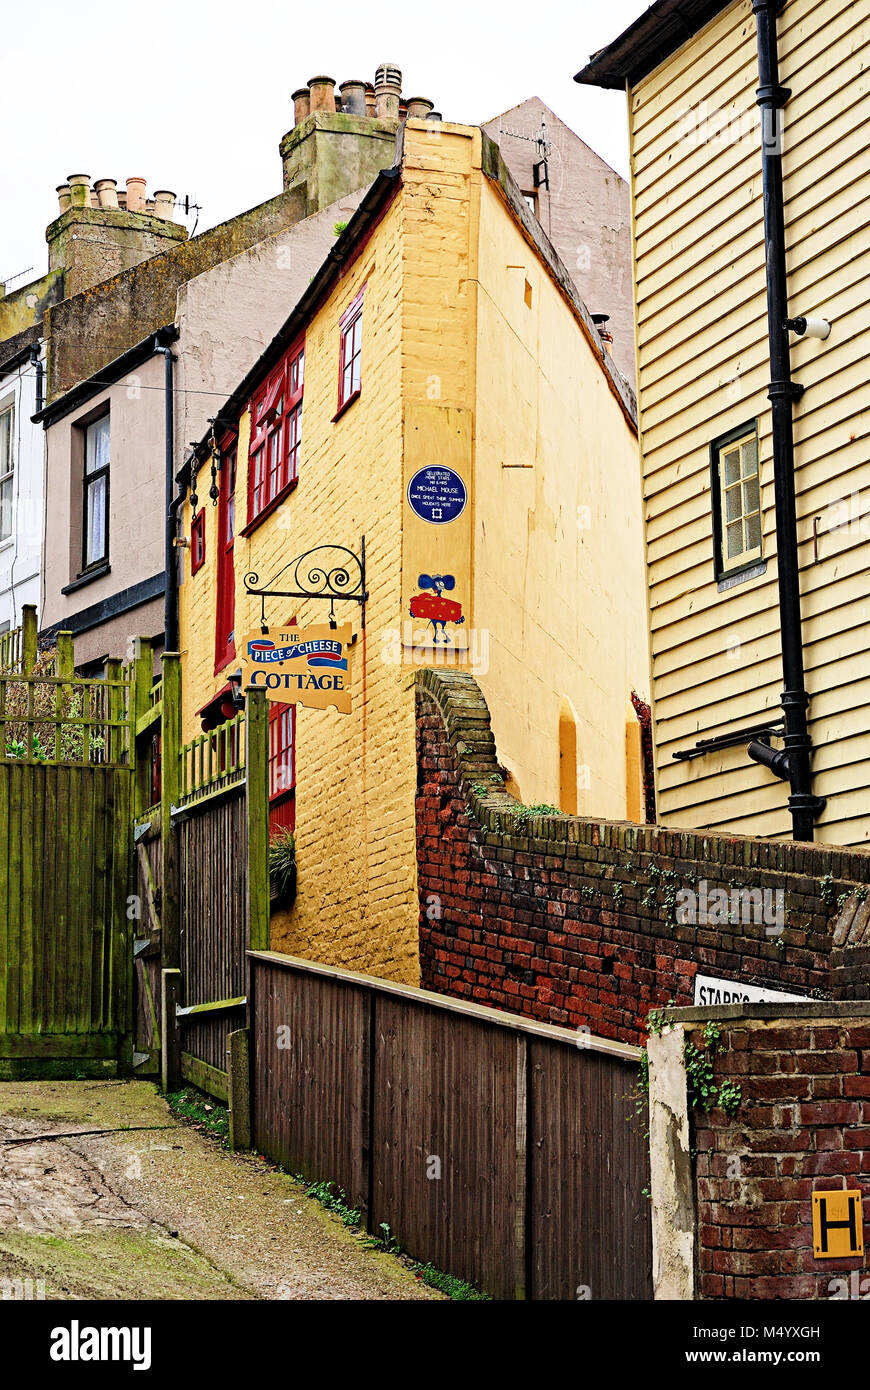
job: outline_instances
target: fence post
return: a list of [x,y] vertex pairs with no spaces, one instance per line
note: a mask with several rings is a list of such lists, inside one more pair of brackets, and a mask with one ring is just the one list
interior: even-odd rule
[[[62,736],[63,719],[68,714],[72,698],[72,684],[68,686],[58,686],[55,695],[55,728],[54,755],[56,759],[60,759],[65,751]],[[55,672],[58,677],[68,677],[72,683],[74,677],[74,647],[72,633],[65,631],[57,633],[57,644]],[[82,715],[86,718],[86,711],[83,704]]]
[[162,885],[161,919],[162,929],[162,965],[166,968],[175,969],[180,967],[180,927],[177,837],[171,826],[171,808],[178,798],[181,739],[181,681],[180,658],[179,653],[163,653],[163,691],[161,725],[161,807]]
[[130,756],[134,768],[134,818],[142,814],[151,805],[151,792],[150,781],[151,771],[150,760],[140,755],[136,734],[136,723],[149,712],[151,692],[153,684],[153,646],[150,639],[140,637],[135,640],[133,688],[131,698]]
[[180,1002],[182,977],[180,969],[161,970],[161,1088],[164,1093],[169,1093],[179,1090],[181,1083],[181,1061],[180,1028],[177,1017],[177,1008]]
[[122,661],[117,658],[109,658],[106,663],[107,697],[105,715],[107,722],[106,756],[109,763],[121,762],[122,730],[118,725],[122,717],[124,707],[123,692],[118,683],[122,680]]
[[36,606],[32,604],[25,604],[22,608],[22,668],[25,673],[31,673],[35,666],[38,652],[37,635],[37,613]]
[[270,946],[270,912],[268,858],[269,826],[268,799],[268,713],[265,692],[261,690],[248,690],[246,698],[246,804],[248,851],[247,876],[248,942],[250,950],[268,950]]
[[249,1062],[249,1034],[247,1028],[229,1032],[227,1040],[227,1062],[230,1146],[232,1150],[246,1150],[251,1148],[251,1108]]

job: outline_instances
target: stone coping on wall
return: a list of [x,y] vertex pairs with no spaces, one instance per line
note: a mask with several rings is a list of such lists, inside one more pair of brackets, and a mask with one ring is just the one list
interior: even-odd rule
[[791,1023],[802,1020],[835,1022],[870,1016],[870,1001],[816,1001],[808,1000],[783,1003],[765,1003],[714,1005],[701,1007],[676,1007],[667,1009],[667,1022],[676,1025],[693,1025],[713,1020],[773,1023]]

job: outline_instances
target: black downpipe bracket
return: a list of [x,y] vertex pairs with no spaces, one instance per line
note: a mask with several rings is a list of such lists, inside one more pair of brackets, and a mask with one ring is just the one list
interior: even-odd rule
[[759,80],[757,102],[762,114],[762,161],[769,343],[771,378],[768,395],[771,402],[779,600],[783,670],[784,754],[791,791],[788,801],[795,841],[813,841],[815,817],[826,804],[812,792],[811,743],[807,722],[808,695],[805,686],[796,511],[793,421],[793,403],[804,391],[791,377],[782,159],[783,108],[792,93],[780,85],[776,23],[786,0],[753,0],[757,37]]
[[174,652],[178,651],[178,602],[177,569],[175,540],[176,536],[176,517],[173,503],[175,482],[173,468],[174,446],[174,366],[175,358],[170,345],[166,345],[158,337],[155,349],[164,356],[164,379],[165,479],[165,585],[164,652]]

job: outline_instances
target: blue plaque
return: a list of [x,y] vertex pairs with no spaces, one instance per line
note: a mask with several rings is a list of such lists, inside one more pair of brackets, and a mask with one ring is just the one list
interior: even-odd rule
[[461,515],[467,503],[467,492],[465,484],[459,474],[449,467],[429,466],[417,471],[409,482],[407,494],[409,504],[413,512],[422,520],[438,525],[453,521]]

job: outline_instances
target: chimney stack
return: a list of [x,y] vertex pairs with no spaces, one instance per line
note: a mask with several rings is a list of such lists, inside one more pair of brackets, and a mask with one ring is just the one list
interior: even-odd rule
[[293,91],[292,98],[294,105],[294,127],[302,123],[310,113],[310,92],[308,86]]
[[335,79],[325,76],[318,76],[309,80],[308,86],[310,94],[310,108],[311,112],[321,111],[332,112],[336,111],[335,98]]
[[117,189],[117,180],[107,178],[95,181],[94,188],[97,198],[97,203],[100,208],[119,208]]
[[72,206],[90,206],[90,175],[68,175],[68,184],[70,192],[70,202]]
[[351,79],[340,84],[339,89],[341,96],[343,109],[348,113],[361,116],[366,116],[366,85],[364,81]]
[[157,190],[154,194],[154,215],[167,221],[175,221],[175,206],[176,196],[174,192],[166,190]]
[[376,116],[380,119],[398,121],[402,76],[401,71],[395,64],[383,63],[377,69],[375,80],[375,106]]
[[433,109],[434,103],[426,98],[416,97],[407,99],[407,118],[424,120],[428,118],[430,113]]
[[146,179],[139,177],[131,177],[126,180],[127,196],[127,211],[143,213],[146,211],[146,199],[145,195],[146,185]]

